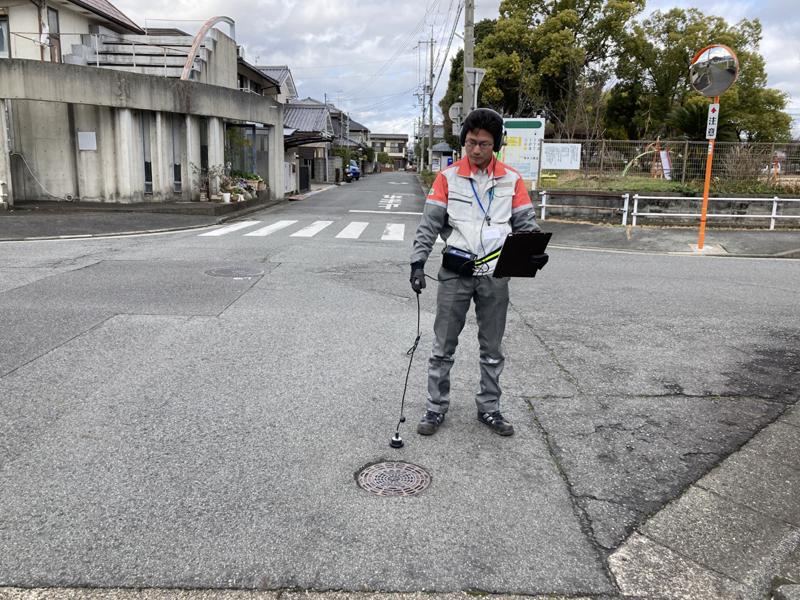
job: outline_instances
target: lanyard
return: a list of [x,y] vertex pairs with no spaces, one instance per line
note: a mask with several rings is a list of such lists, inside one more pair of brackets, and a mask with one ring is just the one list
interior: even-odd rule
[[489,201],[486,209],[484,209],[479,196],[475,187],[474,181],[470,177],[470,181],[474,195],[478,203],[488,223],[490,219],[488,212],[490,210],[494,195],[494,187],[491,188],[489,192]]

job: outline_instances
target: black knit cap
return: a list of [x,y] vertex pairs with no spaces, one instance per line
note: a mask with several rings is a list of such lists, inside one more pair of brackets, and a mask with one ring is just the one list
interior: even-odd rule
[[498,153],[502,144],[504,122],[502,116],[494,110],[486,108],[477,108],[468,114],[463,123],[460,135],[460,141],[462,148],[465,144],[467,132],[483,129],[492,135],[494,142],[494,151]]

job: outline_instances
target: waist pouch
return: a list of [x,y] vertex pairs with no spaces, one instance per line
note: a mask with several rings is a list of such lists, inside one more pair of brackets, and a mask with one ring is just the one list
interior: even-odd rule
[[467,251],[455,247],[447,246],[443,252],[442,261],[442,267],[463,276],[469,276],[473,274],[475,263],[477,256]]

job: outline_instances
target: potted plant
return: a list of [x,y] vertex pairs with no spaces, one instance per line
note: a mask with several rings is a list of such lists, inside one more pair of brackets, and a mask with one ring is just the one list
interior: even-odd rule
[[238,186],[235,186],[231,191],[236,200],[236,202],[242,202],[244,199],[244,189]]

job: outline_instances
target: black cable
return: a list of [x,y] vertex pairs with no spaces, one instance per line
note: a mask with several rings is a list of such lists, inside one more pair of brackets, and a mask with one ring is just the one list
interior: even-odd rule
[[409,362],[407,372],[405,379],[404,388],[401,401],[400,417],[396,429],[396,435],[399,435],[400,424],[405,422],[404,409],[404,404],[410,372],[413,361],[414,354],[421,338],[420,329],[420,314],[421,314],[419,293],[417,293],[417,334],[413,344],[406,354],[409,358]]

